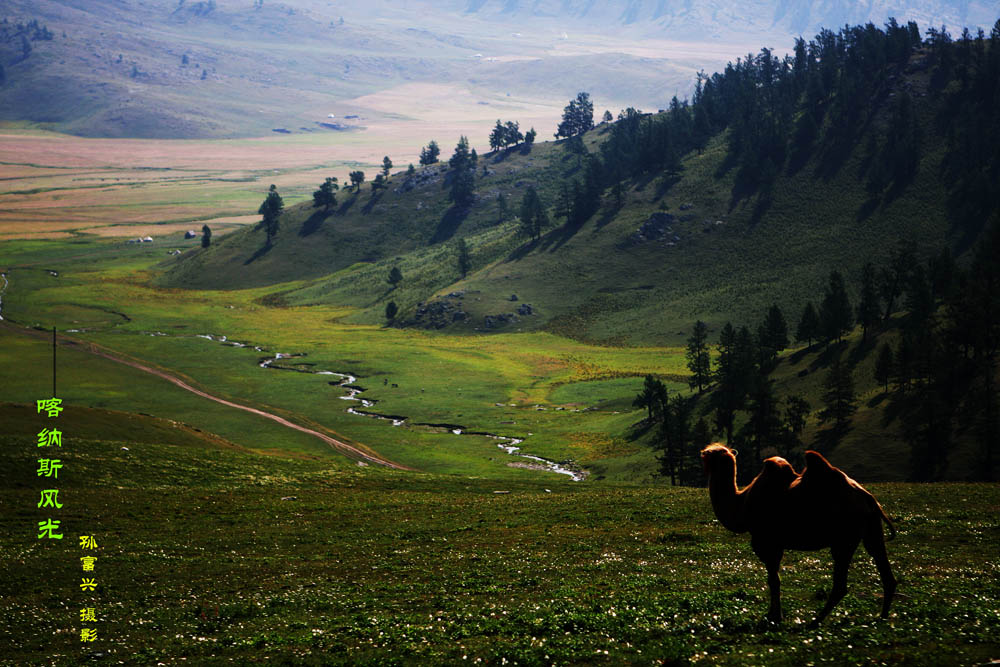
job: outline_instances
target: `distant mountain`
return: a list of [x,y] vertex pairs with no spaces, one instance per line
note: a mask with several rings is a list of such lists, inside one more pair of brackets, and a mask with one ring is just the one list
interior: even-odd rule
[[648,109],[663,108],[673,94],[690,95],[695,71],[719,69],[731,55],[761,44],[784,45],[796,34],[809,37],[819,26],[872,21],[879,25],[890,15],[960,32],[960,26],[992,26],[996,9],[991,2],[927,0],[897,3],[761,1],[569,0],[269,0],[6,0],[0,7],[0,120],[32,122],[52,129],[88,136],[167,137],[229,137],[268,134],[275,128],[315,128],[317,119],[361,96],[413,82],[444,83],[477,90],[514,92],[529,102],[551,102],[586,89],[610,108],[632,105]]
[[858,1],[854,0],[706,0],[601,0],[455,0],[448,5],[453,12],[463,6],[466,13],[497,17],[538,17],[591,22],[595,24],[645,26],[650,34],[655,30],[672,37],[699,35],[706,38],[718,34],[758,35],[779,32],[809,35],[824,27],[870,22],[881,25],[891,16],[900,21],[915,20],[922,25],[947,25],[952,28],[963,26],[988,29],[998,17],[995,2],[967,0]]

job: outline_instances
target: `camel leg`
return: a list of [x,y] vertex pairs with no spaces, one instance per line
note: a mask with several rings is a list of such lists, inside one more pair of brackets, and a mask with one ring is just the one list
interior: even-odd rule
[[848,570],[855,551],[860,540],[853,540],[849,544],[836,547],[832,550],[834,562],[833,584],[831,592],[824,607],[813,621],[810,627],[815,627],[819,625],[846,594],[847,588]]
[[866,533],[864,539],[864,546],[875,562],[883,587],[884,596],[881,614],[881,618],[888,618],[889,610],[897,584],[888,559],[882,526],[880,518],[876,517],[875,522]]
[[767,548],[763,547],[759,544],[752,544],[753,549],[765,566],[767,572],[770,601],[767,617],[770,622],[779,623],[783,620],[780,600],[780,580],[779,573],[780,565],[783,555],[783,551],[779,549]]

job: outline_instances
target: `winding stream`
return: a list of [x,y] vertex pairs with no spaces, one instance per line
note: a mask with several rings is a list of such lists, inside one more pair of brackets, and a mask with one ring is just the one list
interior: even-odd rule
[[[257,363],[261,368],[292,371],[317,375],[327,375],[339,377],[340,381],[332,381],[328,383],[346,390],[347,394],[339,397],[341,400],[358,402],[364,410],[353,407],[347,408],[346,412],[358,416],[388,421],[396,428],[406,424],[407,418],[403,416],[380,414],[366,410],[375,406],[375,401],[359,397],[366,390],[355,384],[358,378],[348,373],[328,370],[309,370],[274,364],[283,359],[302,358],[305,354],[290,354],[278,353],[274,356],[263,359]],[[415,426],[439,427],[446,428],[456,435],[484,436],[499,441],[497,447],[509,455],[526,459],[532,462],[523,466],[569,476],[574,481],[583,481],[586,477],[587,473],[581,469],[556,462],[533,455],[522,453],[519,445],[526,439],[483,432],[470,431],[461,425],[416,423]],[[212,340],[226,339],[224,337],[216,337]]]
[[[328,382],[332,386],[338,387],[348,392],[339,399],[359,403],[362,409],[350,405],[345,411],[356,416],[387,421],[394,427],[403,427],[409,419],[404,416],[382,414],[370,411],[377,402],[360,396],[366,390],[356,384],[357,377],[345,372],[326,370],[309,370],[287,366],[275,365],[279,360],[305,357],[302,353],[293,354],[277,353],[272,357],[266,357],[257,362],[261,369],[285,370],[316,375],[338,376],[339,380]],[[559,463],[522,452],[520,446],[524,441],[525,437],[504,436],[485,432],[471,431],[460,425],[446,424],[414,423],[415,426],[448,428],[453,434],[485,437],[498,441],[497,447],[512,456],[525,459],[531,463],[511,464],[521,467],[547,471],[568,476],[574,481],[584,481],[588,472],[575,466]],[[209,334],[196,334],[192,336],[180,336],[159,331],[140,331],[141,335],[160,337],[195,337],[232,347],[245,348],[251,347],[257,352],[267,352],[264,348],[229,339],[227,335]],[[7,273],[0,273],[3,283],[0,293],[0,322],[4,319],[2,313],[2,297],[9,285]],[[292,427],[312,433],[320,437],[326,436],[287,423]],[[86,329],[67,329],[65,333],[81,333]],[[248,408],[214,398],[212,399],[243,409]],[[184,387],[201,395],[205,394],[181,383]]]

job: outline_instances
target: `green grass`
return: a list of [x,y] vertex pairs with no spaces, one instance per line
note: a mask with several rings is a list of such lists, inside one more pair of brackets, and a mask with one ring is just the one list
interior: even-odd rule
[[[269,307],[260,304],[270,288],[223,292],[166,290],[149,284],[144,271],[157,256],[116,255],[110,245],[105,254],[61,261],[58,276],[36,268],[13,268],[4,302],[4,316],[21,324],[58,327],[59,331],[166,370],[216,395],[281,414],[301,423],[319,425],[398,462],[426,471],[548,480],[552,483],[571,483],[564,476],[507,466],[517,461],[499,450],[493,440],[418,426],[422,423],[460,425],[469,430],[525,438],[524,452],[557,461],[573,460],[582,465],[635,452],[637,445],[626,442],[630,425],[640,417],[629,405],[646,372],[681,378],[684,373],[681,351],[669,348],[602,348],[543,333],[474,338],[342,323],[354,310],[324,306]],[[319,454],[328,446],[298,433],[288,438],[274,426],[257,432],[255,424],[264,420],[213,404],[203,413],[198,398],[152,377],[133,383],[136,372],[94,357],[78,363],[76,354],[65,358],[81,375],[66,374],[61,381],[78,405],[142,412],[190,423],[253,449],[281,449]],[[364,398],[378,401],[375,411],[409,418],[405,428],[351,415],[333,376],[259,368],[260,359],[282,352],[306,355],[280,361],[282,367],[352,373],[366,390]],[[33,348],[32,354],[12,354],[4,370],[12,379],[47,366],[45,342],[22,339],[8,349]],[[222,335],[268,351],[232,347],[201,338],[199,334]],[[4,398],[24,403],[37,398],[27,383]],[[142,387],[142,391],[111,390],[115,387]]]
[[[544,330],[604,345],[674,345],[682,343],[695,319],[705,320],[714,333],[727,321],[755,323],[773,302],[779,304],[793,324],[807,301],[819,302],[830,270],[840,270],[855,290],[864,262],[880,265],[905,241],[920,256],[934,254],[950,241],[944,190],[937,173],[943,150],[929,106],[921,111],[926,137],[918,175],[900,196],[869,209],[861,173],[866,135],[859,138],[843,164],[833,170],[818,149],[798,171],[785,170],[774,184],[770,204],[758,216],[759,195],[733,199],[733,171],[724,171],[725,135],[716,136],[701,154],[688,154],[680,180],[673,184],[657,174],[630,183],[620,210],[608,194],[601,209],[578,229],[554,226],[536,243],[517,236],[514,221],[498,225],[496,196],[504,192],[513,215],[528,185],[537,187],[546,205],[553,208],[561,183],[580,176],[579,158],[569,153],[564,143],[540,143],[527,155],[519,151],[481,156],[477,173],[477,201],[461,216],[450,206],[443,164],[418,169],[424,181],[404,192],[402,174],[394,177],[388,190],[374,199],[366,187],[360,194],[339,193],[342,209],[323,218],[307,205],[288,209],[273,247],[265,250],[263,231],[250,229],[229,236],[207,252],[194,251],[165,264],[164,285],[227,289],[304,279],[299,287],[282,290],[279,303],[351,305],[357,309],[346,322],[381,325],[389,299],[400,307],[399,322],[412,324],[418,303],[444,300],[469,316],[449,324],[449,332],[485,332],[484,317],[517,310],[511,294],[534,307],[535,312],[497,330],[508,332]],[[658,210],[678,216],[671,227],[680,240],[672,247],[659,242],[631,243],[628,238]],[[453,240],[466,237],[472,252],[473,272],[461,278]],[[393,290],[385,280],[392,265],[401,267],[405,280]],[[597,152],[604,136],[599,128],[586,137],[587,150]],[[461,300],[445,296],[464,291]]]
[[[901,532],[888,548],[901,584],[891,619],[878,623],[878,578],[868,557],[860,554],[852,567],[850,593],[818,631],[805,629],[830,584],[830,558],[825,553],[788,553],[783,574],[785,625],[767,625],[764,573],[745,537],[728,534],[713,518],[706,490],[505,481],[360,469],[332,470],[322,462],[262,457],[196,440],[145,442],[77,438],[60,450],[65,466],[58,481],[64,541],[38,541],[32,531],[47,511],[34,508],[43,482],[33,476],[36,448],[28,424],[13,421],[0,449],[4,511],[0,532],[7,547],[4,664],[78,664],[95,656],[140,663],[435,664],[482,661],[492,664],[745,664],[796,665],[811,663],[949,665],[981,663],[999,651],[1000,605],[995,547],[1000,531],[1000,493],[995,485],[872,485]],[[97,592],[81,593],[78,539],[92,533],[98,541]],[[80,641],[79,607],[97,609],[99,641],[85,646]],[[99,428],[117,436],[112,418],[105,417]]]

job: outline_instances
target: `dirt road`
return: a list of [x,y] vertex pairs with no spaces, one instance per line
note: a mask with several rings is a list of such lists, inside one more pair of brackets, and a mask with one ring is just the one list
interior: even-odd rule
[[[201,390],[166,372],[126,358],[120,357],[98,345],[63,336],[57,336],[57,342],[61,345],[96,355],[159,377],[181,388],[209,400],[237,409],[252,413],[276,422],[281,425],[307,434],[322,440],[335,450],[351,458],[368,462],[400,470],[415,470],[381,457],[375,453],[363,450],[356,446],[344,442],[314,429],[297,424],[270,412],[224,399]],[[0,321],[0,326],[10,331],[45,339],[51,340],[51,333],[22,327],[5,321]]]

